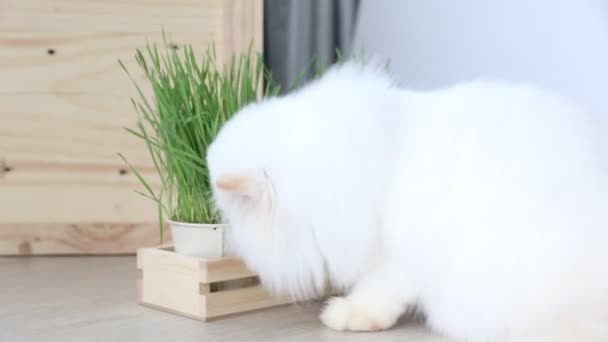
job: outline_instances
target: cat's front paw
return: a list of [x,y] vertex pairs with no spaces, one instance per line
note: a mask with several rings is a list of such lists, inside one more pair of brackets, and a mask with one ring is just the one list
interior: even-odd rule
[[389,317],[381,317],[381,314],[377,313],[372,314],[371,312],[352,303],[346,298],[340,297],[336,297],[329,300],[320,316],[321,321],[327,326],[332,329],[340,331],[376,331],[386,329],[393,325],[394,321]]

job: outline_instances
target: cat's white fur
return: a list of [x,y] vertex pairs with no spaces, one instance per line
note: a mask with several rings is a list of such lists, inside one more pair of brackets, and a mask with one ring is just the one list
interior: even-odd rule
[[584,112],[565,99],[530,86],[495,82],[472,82],[430,92],[416,92],[400,89],[380,67],[352,62],[331,69],[322,78],[293,93],[247,106],[225,125],[210,148],[207,156],[218,209],[230,224],[230,240],[234,248],[269,289],[301,300],[319,297],[330,287],[346,294],[329,300],[320,318],[331,329],[360,331],[389,329],[407,308],[415,305],[427,316],[427,324],[435,331],[461,340],[534,342],[565,341],[608,341],[608,164]]

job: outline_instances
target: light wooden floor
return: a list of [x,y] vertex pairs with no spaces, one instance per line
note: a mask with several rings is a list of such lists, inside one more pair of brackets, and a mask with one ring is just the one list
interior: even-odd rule
[[114,342],[157,341],[170,342],[207,341],[318,341],[401,341],[439,342],[444,340],[428,334],[422,329],[411,324],[404,324],[390,331],[378,333],[340,333],[331,331],[321,325],[317,318],[319,306],[314,304],[297,307],[290,306],[251,313],[206,323],[200,322],[139,306],[135,301],[136,270],[134,257],[60,257],[38,258],[0,258],[0,341],[16,341],[20,342],[41,341],[49,342],[60,341],[110,341]]

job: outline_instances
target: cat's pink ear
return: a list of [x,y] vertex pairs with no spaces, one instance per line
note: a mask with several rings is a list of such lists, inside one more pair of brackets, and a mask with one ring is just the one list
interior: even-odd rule
[[263,172],[239,172],[241,173],[227,174],[220,177],[215,181],[215,186],[218,190],[230,195],[248,199],[257,202],[262,200],[269,195],[268,192],[268,180]]
[[218,179],[215,183],[216,187],[222,191],[231,192],[239,192],[244,190],[251,185],[252,181],[248,177],[231,175],[232,176],[225,176]]

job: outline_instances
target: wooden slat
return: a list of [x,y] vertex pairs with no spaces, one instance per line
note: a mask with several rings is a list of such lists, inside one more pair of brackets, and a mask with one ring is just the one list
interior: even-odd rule
[[[140,246],[151,246],[159,244],[158,226],[154,223],[125,224],[120,223],[76,224],[71,223],[59,224],[33,224],[1,223],[0,228],[0,255],[45,255],[68,254],[130,254],[135,252]],[[166,236],[170,241],[170,231]]]
[[200,308],[198,300],[200,287],[197,278],[197,273],[199,264],[197,259],[187,257],[174,253],[163,253],[163,251],[147,250],[147,249],[138,253],[143,271],[142,285],[141,294],[143,302],[148,303],[161,307],[166,307],[184,314],[194,316],[200,315]]
[[223,43],[222,47],[223,55],[227,56],[234,52],[244,52],[250,47],[255,51],[263,51],[263,2],[259,0],[248,1],[240,0],[225,0],[223,3],[222,23],[221,38]]
[[[233,52],[245,51],[251,45],[254,51],[262,51],[263,9],[261,0],[198,0],[174,2],[167,1],[141,0],[125,2],[116,0],[104,2],[88,0],[13,0],[3,4],[6,8],[0,9],[0,72],[5,80],[14,80],[14,82],[0,82],[0,93],[37,92],[75,92],[124,94],[133,90],[116,60],[122,59],[133,72],[138,71],[133,59],[135,48],[144,48],[146,39],[152,42],[162,42],[161,29],[165,30],[172,43],[181,46],[187,43],[192,44],[200,55],[210,41],[216,41],[220,61]],[[47,52],[51,49],[55,52],[51,55]]]
[[[16,186],[6,186],[0,187],[0,204],[2,216],[2,223],[33,223],[40,224],[45,223],[52,224],[65,222],[84,223],[93,222],[126,223],[147,221],[152,222],[156,216],[156,206],[152,201],[134,193],[129,183],[123,184],[100,184],[94,185],[90,184],[49,184],[45,185],[39,184]],[[6,225],[3,229],[9,229],[12,225]]]
[[209,283],[243,278],[255,276],[255,273],[251,272],[239,258],[231,257],[220,258],[222,259],[210,260],[205,260],[201,261],[200,273],[199,278],[202,283]]
[[[13,33],[0,31],[0,73],[5,81],[0,81],[0,94],[64,93],[95,94],[101,98],[110,94],[120,95],[128,100],[128,95],[135,94],[133,86],[124,70],[119,66],[119,60],[123,61],[130,72],[140,81],[145,80],[134,59],[136,48],[145,48],[146,42],[161,44],[163,40],[159,29],[154,31],[129,33],[113,31],[105,32],[25,32]],[[182,33],[169,31],[168,36],[171,42],[179,47],[191,43],[200,57],[208,43],[219,34],[217,27],[202,26],[200,29]],[[48,53],[51,48],[54,54]]]
[[203,316],[206,320],[228,315],[266,308],[289,303],[290,301],[286,299],[271,297],[267,290],[265,290],[261,285],[213,293],[202,296],[202,308],[205,310]]
[[51,168],[72,169],[74,164],[91,166],[86,170],[78,170],[78,172],[87,171],[103,172],[104,168],[111,168],[114,173],[125,165],[118,156],[117,151],[125,154],[132,163],[139,167],[152,167],[151,162],[144,144],[138,139],[125,131],[125,127],[134,127],[138,117],[126,95],[101,95],[81,93],[61,94],[40,93],[42,94],[0,95],[0,157],[15,170],[15,177],[19,177],[17,165],[24,163],[27,170],[38,169],[53,172]]
[[186,0],[170,1],[148,0],[4,0],[0,2],[0,32],[73,32],[76,27],[79,31],[96,32],[158,32],[163,25],[168,31],[177,32],[188,32],[199,31],[202,26],[215,26],[221,16],[221,11],[223,0]]
[[[103,96],[76,93],[55,95],[47,94],[0,96],[0,109],[3,123],[0,127],[0,156],[10,171],[0,174],[0,222],[29,223],[99,222],[120,223],[153,221],[157,209],[151,201],[135,194],[133,190],[144,190],[136,178],[116,153],[121,152],[136,166],[157,190],[159,185],[158,179],[147,152],[140,141],[126,132],[123,127],[133,127],[136,116],[127,99],[119,96]],[[43,103],[44,106],[23,105]]]
[[200,266],[200,259],[189,256],[176,253],[172,247],[167,248],[163,247],[154,246],[150,247],[137,249],[137,268],[142,270],[148,267],[158,267],[175,269],[178,272],[189,272],[198,273]]

